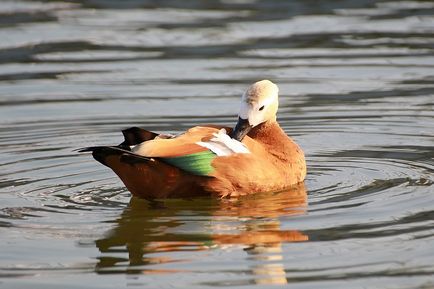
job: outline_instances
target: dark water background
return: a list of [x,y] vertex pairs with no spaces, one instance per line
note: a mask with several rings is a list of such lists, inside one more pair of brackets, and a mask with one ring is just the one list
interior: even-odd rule
[[[434,288],[434,112],[434,1],[384,1],[362,0],[320,1],[299,0],[143,1],[78,0],[74,1],[2,1],[0,5],[0,288],[246,288],[269,288],[270,284],[295,288]],[[133,199],[113,173],[86,155],[76,154],[73,149],[96,144],[115,144],[121,142],[120,130],[135,125],[166,133],[178,133],[193,125],[204,123],[234,125],[241,93],[251,82],[268,77],[279,85],[281,93],[280,124],[306,151],[309,171],[305,185],[287,192],[250,197],[238,201],[202,199],[150,202]]]

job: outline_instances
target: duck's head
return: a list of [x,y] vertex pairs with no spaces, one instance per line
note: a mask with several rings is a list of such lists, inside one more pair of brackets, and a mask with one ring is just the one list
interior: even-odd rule
[[241,141],[248,132],[254,127],[260,124],[271,121],[276,121],[276,115],[278,108],[278,86],[269,80],[261,80],[251,85],[242,96],[241,106],[237,124],[232,132],[231,137],[239,141]]

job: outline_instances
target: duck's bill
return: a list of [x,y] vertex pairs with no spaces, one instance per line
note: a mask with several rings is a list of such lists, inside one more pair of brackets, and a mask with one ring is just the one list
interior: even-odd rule
[[243,141],[242,140],[248,133],[252,128],[252,127],[249,122],[248,119],[244,119],[240,117],[239,117],[238,121],[236,125],[231,134],[231,137],[239,141]]

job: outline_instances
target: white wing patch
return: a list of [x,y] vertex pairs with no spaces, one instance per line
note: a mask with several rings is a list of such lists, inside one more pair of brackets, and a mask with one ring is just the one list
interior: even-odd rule
[[231,155],[235,153],[250,153],[247,147],[242,143],[236,140],[231,138],[227,133],[225,129],[221,129],[218,133],[213,133],[213,138],[205,142],[202,141],[195,143],[201,146],[207,148],[219,156],[227,156]]

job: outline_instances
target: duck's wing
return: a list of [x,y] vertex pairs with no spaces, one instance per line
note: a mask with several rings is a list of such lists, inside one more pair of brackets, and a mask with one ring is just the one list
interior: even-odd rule
[[[193,175],[206,176],[212,171],[211,162],[216,155],[205,147],[195,144],[200,138],[197,130],[193,129],[176,138],[169,138],[165,135],[160,135],[137,127],[133,127],[122,131],[125,140],[118,146],[96,146],[83,148],[78,150],[80,152],[92,152],[93,157],[99,162],[115,171],[119,176],[132,169],[128,165],[134,165],[137,172],[147,170],[145,166],[152,167],[154,172],[158,173],[159,166],[167,168],[159,173],[166,171],[174,174],[176,170],[181,170]],[[201,131],[203,137],[209,131]],[[175,170],[167,170],[168,166]]]
[[[205,126],[199,126],[188,129],[185,133],[173,138],[165,138],[155,137],[154,139],[140,143],[132,148],[133,152],[144,157],[155,158],[191,174],[201,176],[209,176],[213,171],[212,162],[216,157],[229,155],[238,152],[236,147],[234,147],[229,136],[217,127]],[[238,142],[238,144],[245,149],[242,144]]]
[[230,138],[221,128],[213,126],[200,126],[191,128],[183,134],[172,138],[161,137],[160,135],[135,127],[122,131],[126,140],[118,146],[102,146],[85,148],[80,150],[80,152],[91,151],[95,159],[105,165],[114,168],[105,160],[110,156],[117,156],[117,162],[146,162],[151,160],[165,163],[190,174],[198,176],[211,176],[214,170],[212,164],[215,159],[222,156],[228,156],[235,153],[245,153],[249,151],[244,145]]

